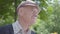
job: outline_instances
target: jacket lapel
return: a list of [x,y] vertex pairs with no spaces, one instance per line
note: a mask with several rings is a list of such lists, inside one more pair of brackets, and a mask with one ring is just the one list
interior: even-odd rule
[[7,25],[5,29],[5,33],[8,34],[14,34],[13,28],[11,23],[10,25]]
[[37,34],[35,32],[31,31],[31,34]]

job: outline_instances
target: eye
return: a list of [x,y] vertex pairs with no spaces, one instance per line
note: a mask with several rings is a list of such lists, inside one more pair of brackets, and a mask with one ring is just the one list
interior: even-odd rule
[[35,12],[33,8],[32,11],[33,14]]

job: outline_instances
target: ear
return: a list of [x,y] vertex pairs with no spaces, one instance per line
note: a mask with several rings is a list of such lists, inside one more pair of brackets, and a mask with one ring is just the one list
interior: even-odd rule
[[23,7],[19,8],[18,12],[18,16],[23,16]]

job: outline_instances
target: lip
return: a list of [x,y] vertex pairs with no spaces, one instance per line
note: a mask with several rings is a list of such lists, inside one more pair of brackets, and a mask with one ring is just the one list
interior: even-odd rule
[[37,17],[37,15],[33,15],[32,17]]
[[32,17],[32,19],[36,19],[38,17]]
[[32,15],[32,19],[36,19],[37,17],[37,15]]

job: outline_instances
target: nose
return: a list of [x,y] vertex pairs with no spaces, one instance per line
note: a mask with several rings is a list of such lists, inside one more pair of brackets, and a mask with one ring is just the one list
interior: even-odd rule
[[35,17],[37,17],[38,13],[35,11],[34,11],[32,16]]
[[35,11],[34,10],[33,15],[37,16],[39,14],[37,13],[39,12]]

